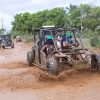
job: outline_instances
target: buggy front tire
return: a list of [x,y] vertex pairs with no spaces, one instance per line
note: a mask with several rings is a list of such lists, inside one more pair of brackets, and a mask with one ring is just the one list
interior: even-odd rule
[[27,61],[29,66],[32,66],[33,62],[34,62],[35,58],[33,51],[29,51],[28,53],[27,51]]
[[58,66],[57,60],[53,57],[49,58],[48,57],[47,64],[47,70],[50,74],[54,75],[58,75],[59,71],[58,70],[59,67]]
[[100,55],[96,55],[94,54],[92,55],[91,56],[91,69],[93,69],[100,70]]

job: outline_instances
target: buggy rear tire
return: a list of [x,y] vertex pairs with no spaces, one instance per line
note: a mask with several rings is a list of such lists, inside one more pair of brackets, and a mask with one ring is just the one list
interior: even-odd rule
[[58,71],[59,67],[58,66],[57,60],[53,57],[49,58],[48,57],[47,64],[47,70],[50,74],[57,75],[58,75],[59,72]]
[[34,55],[33,51],[29,51],[28,53],[27,51],[27,61],[29,66],[32,66],[32,62],[33,63],[35,59],[35,55]]
[[91,69],[93,69],[100,70],[100,55],[96,55],[94,54],[92,55],[91,56]]

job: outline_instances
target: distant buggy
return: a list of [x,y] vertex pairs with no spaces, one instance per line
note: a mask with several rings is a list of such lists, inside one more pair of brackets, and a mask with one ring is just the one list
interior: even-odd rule
[[4,35],[0,35],[0,44],[3,49],[5,49],[7,47],[11,46],[11,48],[14,48],[14,43],[11,37],[11,34],[8,34]]
[[22,40],[20,36],[18,36],[20,35],[16,36],[16,43],[21,42],[22,42]]

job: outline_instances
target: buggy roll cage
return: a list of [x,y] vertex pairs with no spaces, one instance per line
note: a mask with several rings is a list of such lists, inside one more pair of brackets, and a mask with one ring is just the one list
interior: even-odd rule
[[[71,31],[73,34],[76,41],[76,36],[75,32],[78,32],[79,34],[79,29],[75,28],[61,28],[57,27],[53,27],[51,28],[38,28],[34,29],[34,32],[42,32],[40,31],[44,32],[42,31],[48,31],[52,33],[53,32],[57,33],[58,32],[67,31]],[[55,36],[52,34],[51,34],[51,35]],[[35,34],[34,33],[34,35],[35,35]]]
[[38,28],[34,29],[34,32],[39,31],[51,31],[49,30],[54,31],[70,31],[74,32],[76,30],[80,31],[76,28],[62,28],[58,27],[54,27],[52,28]]
[[[43,35],[45,35],[45,34],[41,32],[43,32],[47,31],[50,32],[51,35],[55,37],[54,38],[57,36],[56,33],[59,32],[71,31],[74,37],[75,41],[77,41],[75,32],[78,32],[79,34],[79,29],[75,28],[68,28],[54,27],[49,27],[45,28],[38,28],[34,29],[34,34],[35,32],[34,36],[34,40],[37,40],[35,38],[36,32],[38,32],[39,38],[40,40],[42,36],[43,39],[44,36]],[[41,35],[40,33],[41,33],[43,34]],[[53,33],[54,31],[54,35]]]
[[0,38],[3,39],[7,37],[10,39],[11,38],[11,34],[0,34]]

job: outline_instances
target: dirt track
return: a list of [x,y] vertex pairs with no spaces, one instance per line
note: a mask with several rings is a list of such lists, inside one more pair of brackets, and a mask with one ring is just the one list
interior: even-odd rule
[[10,49],[10,48],[4,50],[0,50],[0,100],[99,100],[100,98],[100,74],[96,72],[86,71],[81,71],[80,73],[76,73],[78,72],[72,70],[72,72],[69,71],[61,73],[62,74],[58,77],[57,78],[47,74],[48,73],[45,73],[39,69],[35,67],[31,68],[27,67],[26,56],[27,51],[31,49],[32,44],[28,44],[18,43],[20,44],[15,44],[15,48],[14,49]]

